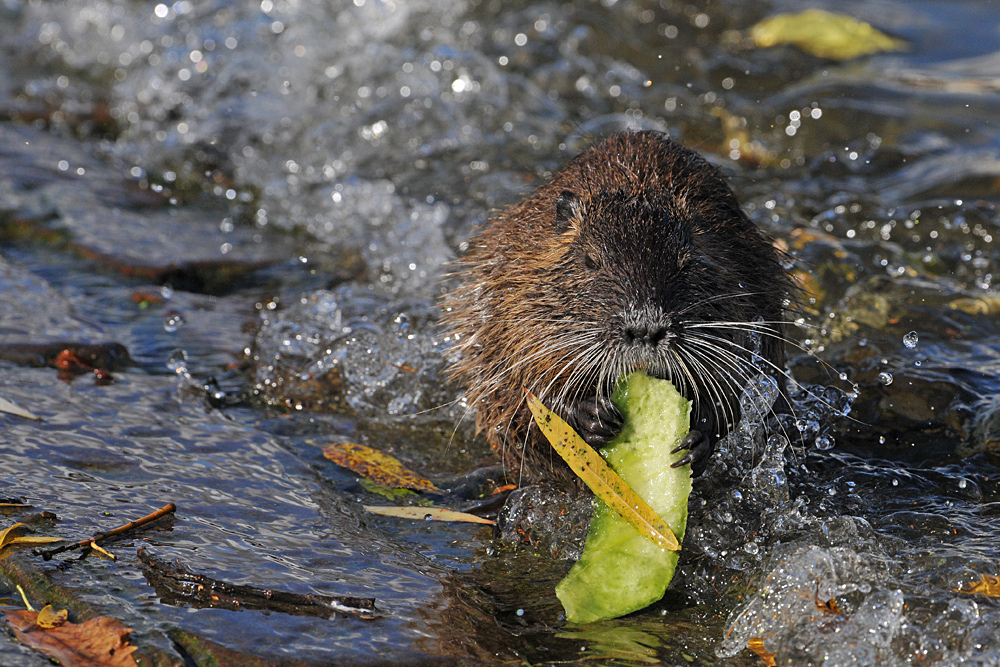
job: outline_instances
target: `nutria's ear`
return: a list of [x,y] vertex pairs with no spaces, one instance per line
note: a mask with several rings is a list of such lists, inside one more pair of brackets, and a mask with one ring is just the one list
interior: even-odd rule
[[575,192],[568,190],[562,190],[556,201],[555,210],[556,208],[555,223],[557,230],[561,233],[568,231],[574,226],[578,231],[582,222],[583,210],[583,206]]

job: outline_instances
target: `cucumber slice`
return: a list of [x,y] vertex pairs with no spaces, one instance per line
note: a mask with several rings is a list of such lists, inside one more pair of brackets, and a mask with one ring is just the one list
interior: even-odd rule
[[[681,542],[685,531],[691,487],[690,467],[670,468],[684,453],[671,454],[689,430],[691,406],[668,381],[656,379],[639,370],[620,381],[612,398],[626,417],[621,435],[599,452],[629,486],[663,519]],[[571,623],[587,623],[620,616],[640,609],[660,599],[673,576],[680,552],[662,548],[641,534],[598,498],[583,554],[555,590]]]

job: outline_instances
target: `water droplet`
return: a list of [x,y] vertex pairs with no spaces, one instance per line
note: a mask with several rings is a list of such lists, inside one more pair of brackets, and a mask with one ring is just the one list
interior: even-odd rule
[[168,369],[176,373],[182,373],[186,371],[188,356],[186,351],[182,349],[177,349],[172,352],[169,357],[166,365]]
[[893,381],[893,377],[890,373],[882,371],[878,375],[878,380],[882,385],[887,386],[891,385]]
[[966,479],[960,479],[958,483],[958,488],[963,489],[967,488],[968,484],[968,483]]
[[835,442],[833,438],[826,436],[820,436],[815,439],[814,443],[817,450],[824,451],[831,449],[835,446]]
[[524,615],[524,610],[522,609],[517,609],[515,613],[519,617]]
[[175,333],[185,322],[183,316],[178,313],[169,313],[164,322],[164,330],[169,333]]
[[918,335],[916,331],[912,331],[903,336],[903,343],[906,347],[911,349],[916,347],[918,340]]

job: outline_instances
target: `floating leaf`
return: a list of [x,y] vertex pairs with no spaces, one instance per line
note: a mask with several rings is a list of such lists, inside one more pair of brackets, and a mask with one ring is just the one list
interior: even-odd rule
[[776,667],[775,654],[768,652],[765,648],[761,639],[756,637],[750,639],[748,642],[748,648],[758,655],[768,667]]
[[38,612],[36,623],[39,628],[45,629],[49,629],[57,627],[65,623],[68,617],[68,610],[64,609],[56,611],[51,605],[45,605],[42,610]]
[[818,9],[811,9],[798,13],[785,13],[772,16],[757,23],[750,30],[750,37],[756,46],[763,48],[786,44],[791,44],[815,56],[837,60],[846,60],[879,52],[896,51],[906,48],[906,43],[888,36],[867,23],[842,14],[837,14]]
[[364,509],[372,513],[399,518],[455,522],[465,522],[494,525],[494,521],[470,514],[442,508],[380,506],[372,506],[364,505]]
[[30,527],[23,523],[18,522],[0,532],[0,551],[9,545],[24,544],[42,544],[62,541],[62,538],[54,537],[29,536],[24,534],[31,531]]
[[672,530],[621,478],[596,451],[592,448],[560,417],[545,406],[537,397],[528,391],[527,404],[540,430],[577,476],[598,496],[626,521],[646,537],[667,550],[680,551],[680,545]]
[[323,455],[331,461],[381,485],[393,488],[407,488],[425,492],[442,494],[443,492],[432,483],[406,468],[394,457],[381,451],[364,445],[353,443],[334,443],[323,447]]
[[962,593],[983,595],[990,597],[1000,597],[1000,577],[986,574],[980,574],[980,581],[969,582],[954,590]]
[[0,397],[0,412],[3,412],[33,420],[41,421],[41,418],[31,412],[4,398]]
[[7,620],[16,638],[26,645],[44,654],[64,667],[138,667],[132,656],[137,647],[128,644],[128,634],[132,631],[124,627],[116,618],[98,617],[81,624],[66,622],[50,629],[39,627],[38,619],[42,612],[15,610],[5,612]]

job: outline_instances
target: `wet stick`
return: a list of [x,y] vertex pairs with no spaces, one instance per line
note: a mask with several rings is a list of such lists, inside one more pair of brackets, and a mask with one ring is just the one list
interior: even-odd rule
[[166,516],[171,515],[176,511],[176,505],[171,502],[158,510],[148,515],[124,525],[105,532],[99,532],[90,537],[75,543],[47,550],[38,550],[37,553],[42,556],[44,560],[50,560],[54,555],[76,549],[90,548],[95,544],[109,540],[135,530],[141,529]]
[[[655,379],[637,371],[620,382],[613,399],[625,415],[623,431],[611,444],[601,450],[601,455],[621,477],[652,509],[677,537],[682,541],[687,519],[687,501],[691,490],[690,467],[672,468],[671,464],[683,456],[683,452],[671,453],[689,431],[690,403],[682,398],[670,382]],[[585,623],[621,616],[649,605],[662,597],[675,571],[679,552],[659,545],[627,521],[598,496],[585,548],[579,560],[555,590],[570,622]]]

